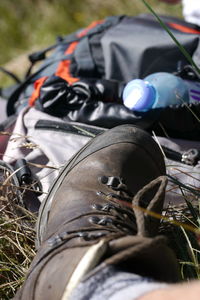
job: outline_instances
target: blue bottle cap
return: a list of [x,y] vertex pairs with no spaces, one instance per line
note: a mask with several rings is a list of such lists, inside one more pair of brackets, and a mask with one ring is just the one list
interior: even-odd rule
[[156,98],[156,91],[154,87],[146,81],[139,79],[134,79],[127,84],[124,89],[122,97],[123,97],[123,101],[125,106],[132,110],[139,111],[146,111],[150,108],[151,108]]

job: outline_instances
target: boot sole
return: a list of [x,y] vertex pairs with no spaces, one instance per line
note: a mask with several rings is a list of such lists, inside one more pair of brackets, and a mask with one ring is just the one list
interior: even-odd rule
[[133,125],[120,125],[109,130],[99,135],[92,139],[73,156],[69,162],[67,162],[54,182],[47,196],[43,201],[40,208],[39,213],[36,229],[37,233],[36,242],[36,247],[39,247],[42,241],[42,237],[45,231],[48,220],[48,216],[54,196],[56,192],[71,169],[75,167],[77,164],[90,155],[102,149],[110,146],[114,144],[123,143],[131,143],[138,146],[147,152],[150,157],[154,161],[161,173],[160,175],[164,175],[166,171],[165,168],[164,158],[160,149],[156,142],[152,138],[148,133],[141,129]]

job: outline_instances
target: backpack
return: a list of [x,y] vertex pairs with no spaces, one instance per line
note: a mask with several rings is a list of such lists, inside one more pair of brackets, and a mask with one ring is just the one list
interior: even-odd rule
[[[59,38],[56,44],[29,56],[31,62],[31,66],[25,79],[10,96],[7,108],[8,116],[21,110],[25,106],[35,106],[40,110],[61,118],[107,128],[126,123],[133,123],[151,132],[153,130],[159,135],[165,135],[165,130],[170,137],[194,140],[199,140],[200,127],[198,119],[200,111],[199,101],[188,106],[182,105],[160,109],[153,109],[144,114],[135,114],[122,105],[121,95],[124,85],[129,81],[135,78],[142,78],[154,72],[169,72],[186,79],[199,81],[199,74],[189,65],[188,61],[168,34],[151,15],[144,14],[135,17],[127,16],[115,16],[109,17],[104,20],[94,22],[89,26],[63,38]],[[174,36],[185,48],[197,65],[200,65],[199,47],[199,39],[200,29],[196,26],[172,17],[162,17],[163,22],[167,25]],[[32,66],[39,60],[45,60],[35,72],[31,74]],[[46,53],[53,49],[53,53],[45,58]]]
[[[77,122],[65,121],[59,118],[54,117],[44,112],[39,111],[34,107],[29,107],[22,110],[19,114],[16,122],[9,127],[13,130],[1,132],[4,137],[8,136],[7,146],[0,164],[4,170],[6,167],[12,175],[15,189],[19,191],[23,191],[23,195],[18,195],[19,201],[29,210],[37,213],[41,203],[46,197],[50,188],[57,177],[62,173],[62,169],[67,162],[88,142],[94,137],[108,129]],[[199,195],[198,190],[200,186],[200,142],[178,139],[173,139],[157,136],[154,137],[164,154],[169,181],[166,194],[165,207],[173,205],[178,206],[183,204],[183,195],[190,195],[191,202],[195,202]]]
[[[88,27],[62,39],[49,48],[30,56],[32,64],[24,81],[15,88],[8,100],[7,110],[9,117],[1,126],[1,150],[4,168],[7,163],[7,168],[13,172],[19,187],[26,187],[22,202],[30,210],[36,212],[56,177],[60,174],[63,165],[93,137],[108,129],[121,124],[132,123],[154,134],[156,139],[165,155],[167,170],[170,179],[169,183],[166,203],[179,203],[182,196],[182,191],[197,196],[196,188],[199,188],[200,177],[199,172],[200,160],[199,123],[194,115],[199,115],[199,105],[192,105],[193,115],[186,106],[168,107],[164,109],[152,110],[144,114],[136,114],[121,104],[121,93],[125,84],[130,80],[138,77],[142,78],[151,73],[159,71],[170,72],[191,80],[199,80],[199,75],[194,71],[166,33],[150,15],[141,15],[137,17],[115,16],[94,23]],[[197,63],[199,59],[198,54],[200,30],[193,25],[177,19],[162,17],[165,22],[176,37],[184,46]],[[44,58],[42,65],[31,75],[31,69],[35,62]],[[53,53],[44,60],[45,53],[53,49]],[[166,131],[170,137],[163,136]]]

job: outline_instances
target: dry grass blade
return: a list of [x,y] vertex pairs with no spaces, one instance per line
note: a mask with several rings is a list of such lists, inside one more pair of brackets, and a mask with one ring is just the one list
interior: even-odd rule
[[0,206],[1,215],[0,216],[0,299],[11,299],[15,294],[17,289],[23,281],[27,270],[32,260],[35,255],[34,246],[35,232],[34,228],[35,226],[36,216],[27,211],[19,205],[19,200],[17,190],[17,186],[13,183],[12,178],[13,174],[8,170],[1,170]]
[[188,236],[183,227],[181,227],[182,230],[187,242],[189,253],[191,257],[192,264],[195,269],[197,276],[198,279],[200,279],[200,263],[198,262],[198,258],[197,253],[195,253],[194,249],[190,240]]

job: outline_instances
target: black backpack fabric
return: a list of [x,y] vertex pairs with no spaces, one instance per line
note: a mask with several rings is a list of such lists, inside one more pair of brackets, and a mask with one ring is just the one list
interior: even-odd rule
[[[16,113],[24,106],[34,106],[39,110],[64,120],[83,123],[106,128],[111,128],[120,124],[132,123],[150,131],[154,130],[159,136],[167,133],[170,137],[199,140],[200,126],[198,117],[200,113],[200,106],[198,102],[194,105],[190,105],[189,108],[184,105],[151,110],[146,113],[134,113],[124,106],[121,99],[122,90],[127,82],[135,78],[143,78],[151,73],[160,72],[169,72],[190,80],[200,81],[199,75],[194,71],[169,35],[151,15],[140,15],[136,17],[126,16],[115,16],[109,17],[104,20],[95,22],[88,27],[61,39],[55,45],[29,56],[33,66],[36,61],[44,59],[42,64],[35,73],[31,74],[30,69],[24,82],[18,86],[9,98],[7,110],[9,115]],[[161,17],[176,38],[184,47],[198,65],[200,65],[200,47],[199,42],[200,28],[175,18],[167,17]],[[45,59],[45,54],[53,48],[53,53]]]

